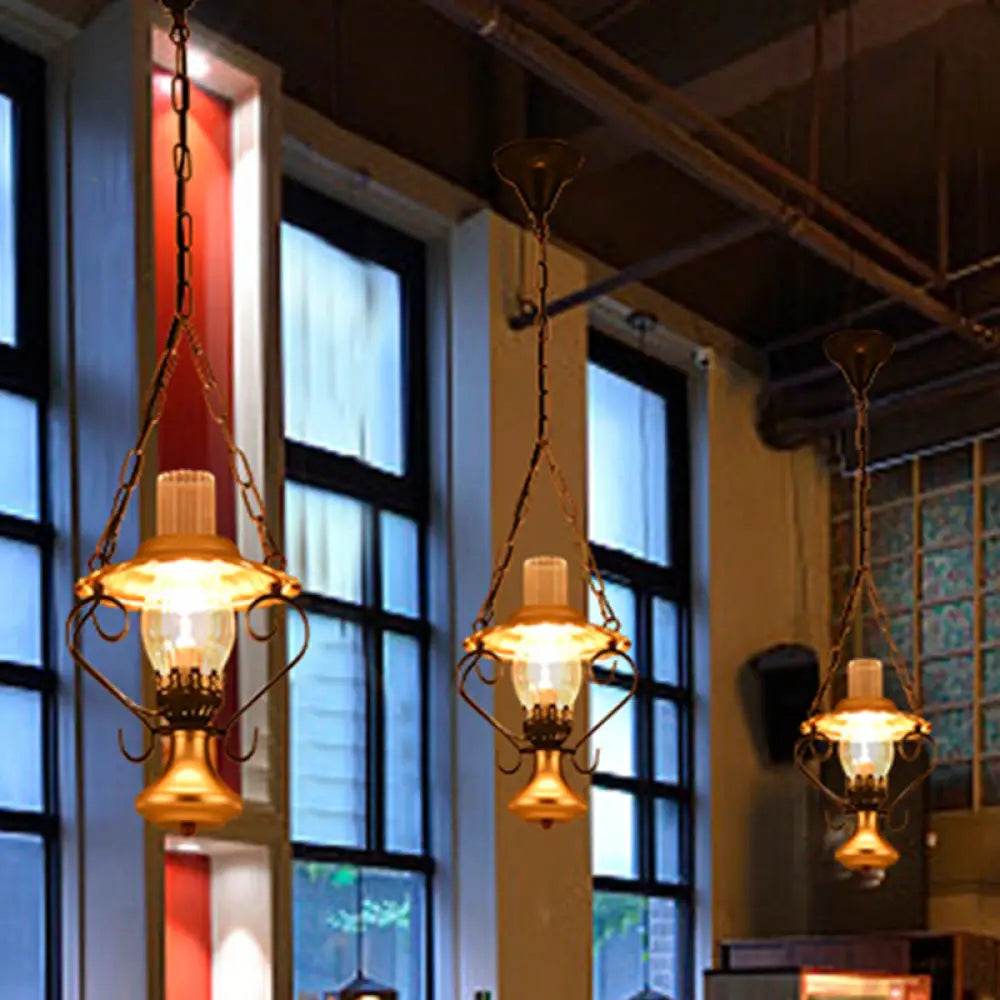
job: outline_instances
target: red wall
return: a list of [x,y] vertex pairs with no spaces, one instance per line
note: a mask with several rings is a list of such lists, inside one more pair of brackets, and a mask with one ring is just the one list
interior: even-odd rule
[[165,864],[165,1000],[211,1000],[212,992],[211,883],[211,863],[209,858],[199,855],[167,854]]
[[[188,133],[193,167],[186,203],[193,217],[192,282],[194,289],[193,322],[208,355],[228,412],[232,404],[232,259],[231,106],[197,86],[192,86]],[[235,538],[235,486],[228,467],[227,451],[219,429],[207,412],[188,350],[185,346],[171,383],[159,430],[159,472],[179,468],[209,469],[216,475],[218,533]],[[155,235],[157,342],[161,351],[174,313],[176,269],[175,234],[175,176],[173,168],[173,149],[177,132],[177,119],[170,102],[170,75],[156,70],[153,81],[152,130],[153,198]],[[226,676],[226,711],[232,711],[238,697],[237,658],[235,649]],[[219,762],[220,774],[237,792],[240,788],[239,767],[223,757]]]

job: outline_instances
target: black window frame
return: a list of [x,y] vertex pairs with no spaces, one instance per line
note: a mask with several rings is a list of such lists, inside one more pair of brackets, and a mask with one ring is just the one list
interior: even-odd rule
[[[379,469],[359,460],[285,437],[285,480],[347,497],[366,504],[364,587],[362,605],[305,591],[300,600],[304,610],[362,626],[366,666],[366,847],[291,843],[294,860],[420,873],[425,879],[425,913],[424,1000],[434,997],[432,879],[435,869],[431,846],[429,697],[431,632],[428,595],[429,447],[427,367],[426,246],[418,240],[287,177],[283,181],[283,221],[299,227],[347,253],[395,271],[402,279],[405,460],[402,475]],[[420,854],[385,849],[386,800],[380,750],[384,745],[384,676],[383,637],[392,632],[417,638],[420,646],[421,705],[420,709],[422,805]],[[381,587],[381,514],[386,511],[415,520],[418,531],[418,619],[383,610]]]
[[[681,371],[595,329],[589,330],[589,362],[660,396],[666,403],[667,437],[666,488],[670,559],[666,567],[591,540],[597,565],[605,580],[631,589],[636,599],[636,634],[631,637],[639,678],[635,697],[636,773],[633,778],[597,772],[591,777],[593,787],[626,792],[636,797],[637,877],[593,875],[593,891],[672,899],[677,903],[677,996],[692,995],[694,984],[694,886],[695,864],[694,810],[694,695],[691,630],[692,585],[691,572],[690,449],[687,378]],[[652,623],[654,599],[665,599],[676,606],[678,615],[678,684],[654,680],[652,671],[653,647]],[[653,738],[656,701],[672,701],[678,709],[678,782],[656,780]],[[659,799],[678,803],[679,840],[678,851],[679,882],[675,883],[657,878],[655,809]],[[626,690],[631,678],[611,677],[599,670],[599,678]]]
[[57,704],[58,682],[55,657],[52,591],[54,535],[49,494],[48,446],[49,338],[48,232],[46,114],[46,69],[44,60],[0,38],[0,93],[13,104],[15,211],[15,345],[0,344],[0,389],[33,401],[37,407],[39,520],[0,513],[0,538],[31,544],[39,550],[41,566],[41,665],[0,661],[0,686],[37,692],[41,697],[43,808],[38,812],[0,808],[0,833],[36,836],[43,840],[45,880],[45,967],[43,971],[46,997],[55,1000],[61,995],[60,874],[57,763]]

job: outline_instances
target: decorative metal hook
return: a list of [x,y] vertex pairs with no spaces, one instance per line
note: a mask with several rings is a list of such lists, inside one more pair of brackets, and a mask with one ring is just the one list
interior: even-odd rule
[[254,705],[264,697],[303,659],[309,643],[310,629],[307,614],[293,599],[278,592],[273,592],[257,598],[247,608],[245,614],[245,625],[248,635],[257,641],[268,642],[277,632],[279,622],[275,621],[267,632],[259,632],[254,629],[251,622],[251,616],[254,610],[275,605],[282,605],[295,611],[299,616],[303,630],[303,637],[301,645],[295,656],[289,660],[281,670],[272,677],[240,708],[233,714],[224,727],[223,735],[227,737],[235,724]]
[[582,775],[589,776],[593,775],[596,771],[599,765],[600,755],[600,747],[595,747],[592,763],[588,765],[582,764],[577,760],[577,755],[581,749],[586,749],[579,742],[568,754],[575,770]]
[[902,803],[926,781],[936,766],[937,758],[937,751],[936,742],[930,734],[919,732],[908,734],[901,742],[900,746],[908,742],[912,745],[916,744],[917,750],[912,755],[903,759],[913,762],[917,757],[920,751],[926,743],[928,758],[927,767],[905,786],[900,793],[886,809],[886,824],[891,831],[897,832],[905,827],[908,819],[908,810],[905,811],[901,822],[897,823],[895,813]]
[[125,744],[123,731],[120,727],[117,732],[118,744],[121,753],[130,763],[139,764],[144,763],[152,754],[156,746],[156,734],[154,730],[146,724],[148,730],[151,735],[148,739],[148,746],[146,743],[146,736],[144,735],[144,750],[138,754],[132,754],[127,748]]
[[[66,645],[75,664],[91,677],[148,728],[152,731],[159,714],[137,703],[94,667],[90,663],[83,654],[80,646],[83,628],[90,622],[99,636],[109,642],[120,642],[128,632],[128,611],[120,601],[106,595],[95,595],[78,600],[68,614],[65,627]],[[122,612],[125,617],[125,625],[116,633],[107,632],[99,624],[96,613],[98,607],[103,604],[114,607]]]
[[222,734],[222,738],[221,743],[223,752],[227,758],[234,763],[241,764],[245,763],[251,759],[255,754],[258,748],[259,734],[259,728],[254,725],[251,745],[249,749],[246,753],[240,753],[230,748],[229,744],[234,730],[231,726],[227,725]]
[[588,675],[591,682],[606,685],[610,684],[614,676],[614,668],[609,672],[609,676],[602,680],[594,671],[595,664],[604,659],[611,657],[616,663],[619,658],[624,659],[631,667],[631,684],[621,699],[596,723],[590,727],[568,752],[572,755],[574,767],[584,774],[591,774],[596,769],[599,757],[599,751],[595,756],[593,765],[581,766],[576,759],[577,752],[585,743],[634,697],[638,687],[639,677],[635,662],[630,655],[613,644],[607,648],[597,653],[588,663]]
[[501,753],[498,748],[495,753],[495,763],[498,770],[505,775],[512,775],[517,773],[521,768],[525,754],[529,752],[527,749],[522,748],[517,754],[515,763],[509,767],[505,766],[501,760]]
[[[459,662],[456,669],[459,679],[457,687],[460,697],[502,736],[517,752],[519,756],[527,749],[526,744],[496,717],[481,706],[467,691],[467,681],[473,670],[489,685],[495,684],[499,677],[502,664],[494,655],[480,645],[465,654]],[[493,680],[485,680],[480,664],[483,658],[493,660],[497,665],[497,669],[491,676]]]
[[848,804],[846,797],[839,796],[826,786],[813,771],[810,764],[815,763],[824,763],[832,758],[835,745],[815,732],[809,732],[800,737],[795,746],[795,762],[801,773],[832,802],[836,804],[840,811],[844,811]]

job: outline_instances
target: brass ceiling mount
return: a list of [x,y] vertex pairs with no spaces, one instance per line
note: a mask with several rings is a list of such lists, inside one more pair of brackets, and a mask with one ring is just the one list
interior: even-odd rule
[[882,331],[846,329],[830,335],[824,340],[823,347],[826,357],[840,369],[855,394],[860,396],[867,395],[879,371],[891,356],[894,350],[894,343],[891,337]]
[[514,187],[529,214],[536,223],[543,224],[554,207],[562,189],[578,174],[583,162],[583,155],[564,140],[536,138],[517,140],[501,146],[493,155],[494,168],[504,181]]

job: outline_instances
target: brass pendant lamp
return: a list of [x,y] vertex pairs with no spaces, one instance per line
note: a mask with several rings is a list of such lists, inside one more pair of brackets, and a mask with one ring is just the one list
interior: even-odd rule
[[[194,0],[165,0],[176,59],[170,94],[179,127],[174,151],[177,263],[175,313],[151,383],[137,440],[126,456],[108,521],[89,561],[87,574],[75,583],[76,600],[66,622],[66,643],[76,664],[98,682],[141,722],[151,738],[140,755],[129,754],[119,729],[119,748],[130,761],[143,763],[160,744],[165,756],[164,772],[136,797],[136,810],[153,824],[186,834],[223,825],[241,813],[242,799],[220,779],[214,763],[218,746],[234,761],[246,761],[256,750],[257,732],[248,755],[240,756],[227,747],[237,721],[302,659],[308,642],[308,620],[294,600],[301,590],[299,581],[285,571],[285,560],[269,529],[263,503],[244,452],[236,446],[215,377],[192,322],[191,251],[194,223],[185,201],[192,168],[188,136],[190,85],[187,63],[188,12]],[[141,475],[151,438],[161,416],[167,389],[184,343],[188,346],[208,412],[227,444],[229,466],[245,508],[257,530],[264,557],[260,562],[242,557],[235,544],[215,531],[215,478],[207,471],[176,470],[159,475],[157,483],[157,535],[142,542],[132,559],[114,561],[121,525]],[[304,639],[296,655],[220,727],[213,722],[223,703],[223,675],[236,638],[236,614],[243,611],[246,630],[252,639],[268,643],[277,633],[276,608],[293,608],[301,617]],[[138,704],[95,668],[83,654],[82,637],[88,624],[103,641],[116,642],[126,637],[131,612],[139,612],[142,643],[155,673],[156,699],[153,708]],[[273,620],[263,631],[250,622],[254,611]],[[119,616],[111,627],[105,619],[110,614]]]
[[[855,489],[857,563],[832,646],[828,668],[805,722],[796,749],[796,761],[805,776],[836,806],[839,823],[854,819],[854,834],[836,850],[835,858],[847,869],[868,874],[889,868],[900,859],[897,850],[882,836],[882,824],[889,821],[899,804],[928,777],[935,763],[931,724],[921,715],[919,689],[889,630],[887,615],[875,584],[870,561],[869,458],[869,391],[880,368],[890,358],[894,346],[890,337],[879,331],[845,330],[828,337],[823,347],[829,360],[840,368],[850,388],[856,413],[855,443],[858,462]],[[822,710],[841,667],[844,647],[865,598],[871,607],[874,623],[886,642],[890,667],[898,678],[907,706],[902,710],[883,694],[883,663],[876,658],[854,658],[847,663],[847,693],[828,711]],[[926,749],[928,766],[893,799],[889,797],[889,772],[896,756],[912,762]],[[844,794],[825,785],[816,768],[837,753],[845,775]]]
[[[517,773],[525,757],[531,757],[534,772],[528,785],[510,801],[509,808],[525,820],[549,828],[553,823],[570,821],[586,812],[586,803],[565,783],[563,763],[567,756],[580,773],[592,773],[596,766],[581,765],[576,756],[593,734],[634,695],[639,677],[628,652],[630,646],[612,609],[572,497],[549,442],[548,383],[548,218],[563,188],[577,173],[583,158],[566,143],[558,140],[537,139],[514,142],[495,152],[494,165],[501,178],[516,190],[527,213],[538,247],[537,358],[537,430],[526,473],[515,506],[512,523],[493,570],[490,587],[469,636],[464,641],[465,654],[457,666],[459,695],[517,751],[513,766],[498,765],[504,773]],[[495,624],[495,601],[510,569],[516,538],[527,515],[532,486],[541,467],[547,471],[580,555],[580,569],[600,609],[601,621],[595,625],[567,601],[567,562],[563,559],[546,555],[524,561],[524,604],[505,623]],[[619,658],[630,663],[633,681],[619,702],[580,738],[571,742],[574,706],[584,681],[609,683]],[[494,686],[507,671],[523,711],[520,735],[499,721],[470,695],[466,685],[473,672],[485,685]],[[608,663],[608,672],[594,670],[602,663]]]

